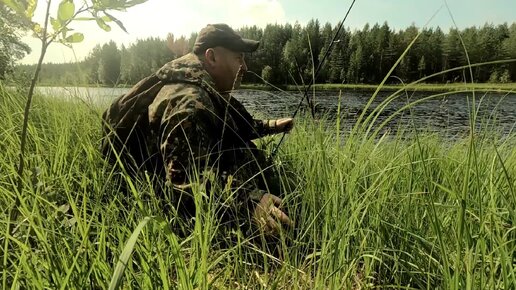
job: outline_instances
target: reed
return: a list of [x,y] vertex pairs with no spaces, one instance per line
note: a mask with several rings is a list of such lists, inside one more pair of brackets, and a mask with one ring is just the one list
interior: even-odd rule
[[[287,209],[295,221],[295,228],[283,231],[277,251],[271,251],[237,231],[222,231],[217,216],[214,194],[207,197],[202,183],[196,190],[196,205],[204,210],[197,214],[191,233],[185,237],[177,236],[172,225],[188,226],[163,212],[163,202],[153,194],[150,180],[131,180],[130,194],[123,194],[116,180],[129,178],[116,172],[103,161],[98,150],[100,142],[100,108],[81,102],[36,96],[29,124],[26,161],[18,215],[12,235],[7,226],[10,216],[4,209],[0,215],[0,236],[2,273],[2,288],[114,288],[249,289],[352,289],[372,288],[511,289],[516,287],[514,256],[516,248],[516,135],[500,136],[489,131],[488,126],[461,140],[452,140],[411,127],[404,128],[395,135],[380,135],[379,124],[366,124],[342,135],[338,123],[314,122],[307,118],[300,120],[277,156],[277,162],[290,171],[283,176],[295,176],[301,181],[285,198]],[[16,198],[16,163],[19,152],[19,129],[22,121],[23,95],[0,86],[0,153],[0,206],[5,209],[10,207]],[[374,116],[365,116],[365,121],[374,122]],[[229,236],[232,242],[220,243]]]

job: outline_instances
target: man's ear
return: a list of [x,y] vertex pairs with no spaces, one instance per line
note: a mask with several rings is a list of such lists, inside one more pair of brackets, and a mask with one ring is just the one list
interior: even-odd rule
[[212,48],[208,48],[205,52],[205,59],[207,63],[211,66],[213,66],[214,65],[216,61],[215,50]]

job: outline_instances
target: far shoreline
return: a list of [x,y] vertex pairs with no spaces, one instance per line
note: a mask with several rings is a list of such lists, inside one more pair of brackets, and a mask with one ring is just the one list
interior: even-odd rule
[[[498,83],[459,83],[437,84],[430,84],[424,83],[411,85],[410,84],[402,85],[384,84],[379,91],[394,91],[406,89],[407,91],[438,92],[465,91],[472,91],[495,92],[516,93],[516,83],[506,83],[502,84]],[[374,91],[378,89],[379,84],[314,84],[309,90],[324,91],[344,91],[348,90],[357,91]],[[276,90],[273,87],[260,84],[242,84],[241,89],[262,90]],[[288,91],[304,91],[304,87],[289,86],[279,86],[280,89]]]
[[[426,92],[442,92],[465,91],[493,92],[506,93],[516,93],[516,83],[461,83],[433,84],[424,83],[420,84],[413,84],[400,85],[384,84],[379,91],[389,91],[406,90],[411,92],[415,91]],[[379,84],[316,84],[311,86],[310,91],[374,91],[378,89]],[[278,89],[288,91],[299,91],[304,92],[304,87],[291,85],[284,86],[284,85],[273,86],[261,84],[247,84],[243,83],[240,89],[247,90],[252,90],[273,91]],[[66,84],[62,85],[52,84],[38,84],[37,87],[75,87],[130,88],[133,86],[123,84],[115,86],[96,85],[88,84]]]

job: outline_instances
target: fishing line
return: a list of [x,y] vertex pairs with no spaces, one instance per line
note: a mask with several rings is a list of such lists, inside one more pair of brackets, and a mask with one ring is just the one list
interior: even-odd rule
[[[304,93],[299,102],[296,109],[293,114],[291,119],[294,119],[302,105],[305,98],[308,104],[311,104],[309,99],[308,92],[310,88],[314,83],[327,57],[331,52],[332,48],[338,37],[345,21],[347,18],[356,0],[353,0],[343,19],[340,23],[338,28],[331,41],[322,59],[319,63],[316,70],[313,78],[311,78],[309,85],[305,89]],[[284,132],[280,140],[276,146],[273,150],[270,157],[273,158],[277,153],[284,139],[286,132]],[[315,108],[312,103],[311,108],[312,117],[315,117]]]

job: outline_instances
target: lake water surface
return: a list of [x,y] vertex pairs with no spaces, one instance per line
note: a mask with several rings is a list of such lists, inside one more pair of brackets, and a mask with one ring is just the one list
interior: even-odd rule
[[[516,133],[516,93],[475,92],[474,97],[472,92],[464,93],[452,93],[445,96],[440,96],[435,92],[416,92],[407,94],[400,94],[383,108],[377,118],[376,125],[381,123],[409,103],[419,102],[409,109],[404,110],[393,118],[384,129],[394,133],[401,127],[417,128],[441,133],[450,137],[456,137],[466,135],[469,129],[470,119],[474,98],[477,115],[476,127],[498,132],[504,135]],[[315,99],[317,116],[324,116],[331,121],[336,120],[338,104],[340,94],[341,110],[340,116],[344,130],[351,128],[356,122],[372,95],[370,91],[357,91],[349,90],[341,93],[325,91],[316,92]],[[302,94],[294,92],[278,92],[247,90],[242,90],[235,93],[235,97],[243,103],[251,113],[267,118],[273,118],[291,116],[298,105]],[[128,88],[95,88],[73,87],[39,87],[38,92],[48,96],[55,96],[75,99],[80,98],[86,101],[107,107],[114,98],[128,91]],[[375,99],[365,114],[369,114],[393,93],[382,92]],[[301,114],[308,113],[307,106],[303,104]],[[435,96],[427,100],[422,100],[431,96]]]

